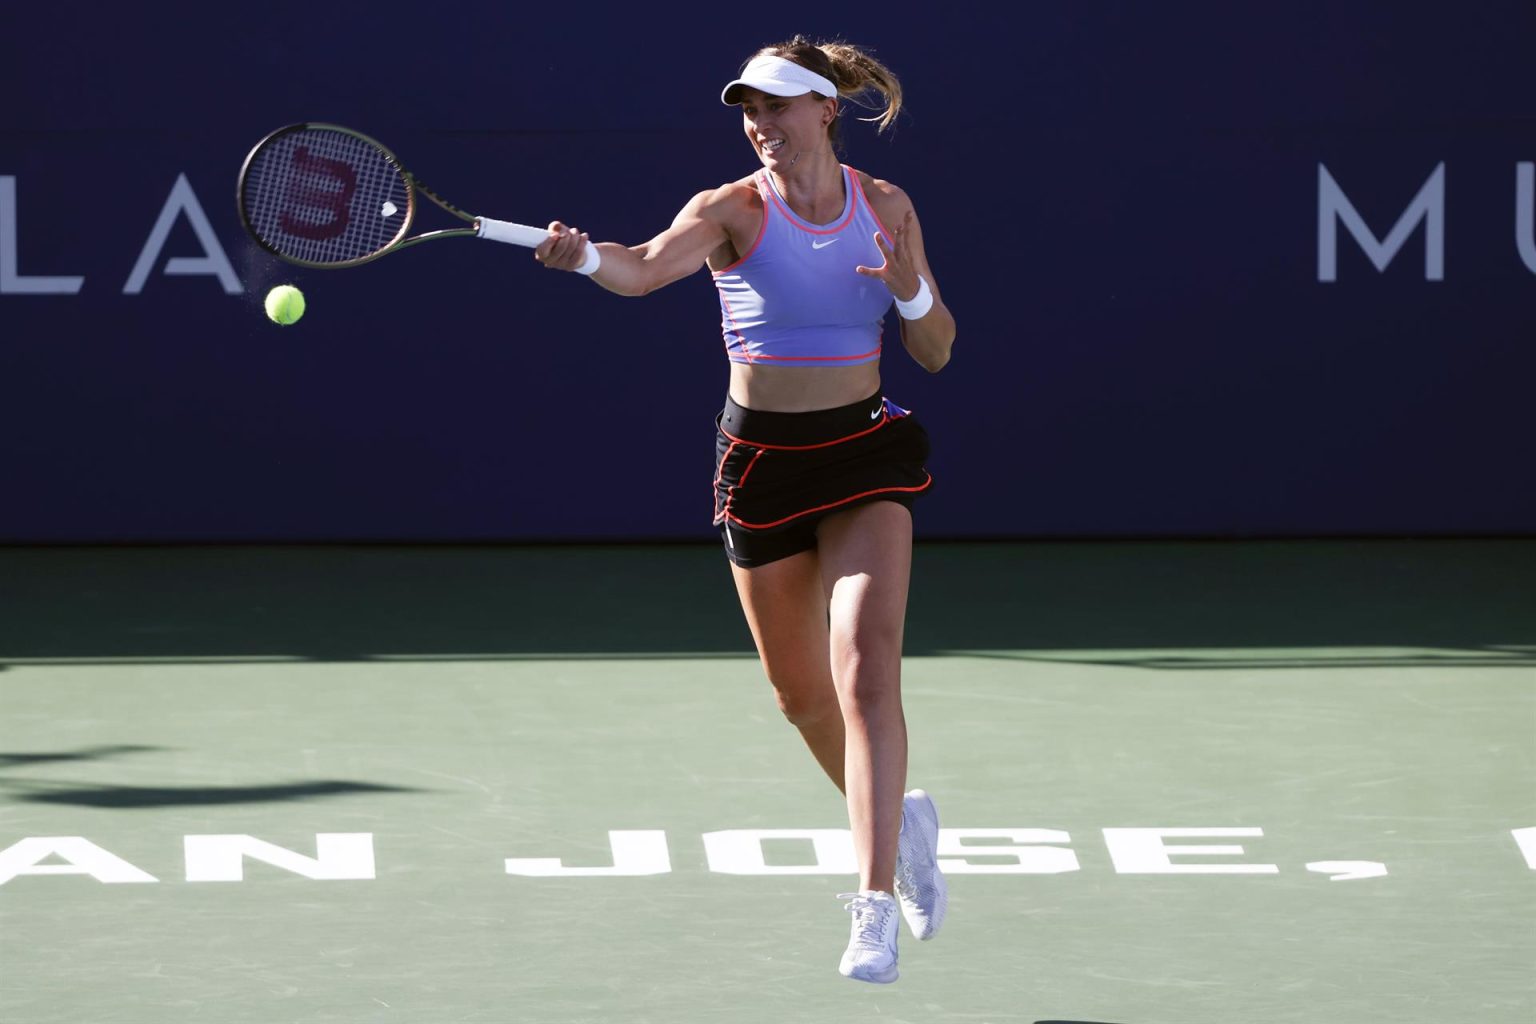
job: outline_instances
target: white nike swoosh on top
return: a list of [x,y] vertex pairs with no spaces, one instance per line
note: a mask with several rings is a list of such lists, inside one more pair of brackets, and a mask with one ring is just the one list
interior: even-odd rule
[[839,239],[836,238],[820,242],[814,241],[810,244],[813,250],[818,250],[841,240]]
[[882,408],[876,408],[871,412],[870,417],[871,420],[878,418],[882,411]]

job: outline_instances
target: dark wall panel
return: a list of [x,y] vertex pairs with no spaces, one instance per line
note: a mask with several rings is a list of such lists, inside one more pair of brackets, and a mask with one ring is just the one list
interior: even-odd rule
[[[930,377],[887,334],[886,391],[928,423],[938,489],[918,507],[920,536],[1173,536],[1526,533],[1536,529],[1530,394],[1536,377],[1536,255],[1531,198],[1536,149],[1536,6],[1506,1],[1453,9],[1375,2],[1251,10],[1242,6],[1038,3],[989,15],[825,5],[801,20],[717,7],[460,5],[449,19],[378,7],[165,5],[83,20],[61,7],[10,5],[0,17],[0,473],[0,541],[301,540],[507,540],[708,536],[713,424],[727,381],[714,294],[706,272],[638,300],[536,267],[525,250],[472,241],[434,243],[349,271],[299,271],[275,262],[244,239],[233,208],[234,177],[247,148],[272,127],[305,119],[341,122],[379,137],[444,197],[480,213],[532,223],[560,217],[606,240],[638,243],[661,229],[694,192],[749,172],[756,162],[717,91],[755,47],[798,31],[867,43],[904,78],[910,107],[890,138],[850,122],[848,162],[905,186],[922,216],[930,259],[961,330],[951,366]],[[283,280],[306,290],[308,315],[288,330],[264,321],[260,297]]]

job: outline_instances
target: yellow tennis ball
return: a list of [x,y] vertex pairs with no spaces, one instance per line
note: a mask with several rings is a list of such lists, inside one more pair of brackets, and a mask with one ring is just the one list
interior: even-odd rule
[[291,285],[282,285],[272,288],[267,295],[264,303],[267,316],[276,323],[283,325],[293,324],[301,318],[305,310],[305,300],[301,290]]

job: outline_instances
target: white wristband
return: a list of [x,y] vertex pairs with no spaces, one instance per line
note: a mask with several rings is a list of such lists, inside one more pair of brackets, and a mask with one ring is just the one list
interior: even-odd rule
[[595,242],[587,240],[583,263],[576,268],[576,272],[585,275],[591,275],[599,269],[601,262],[600,253]]
[[919,275],[920,286],[915,296],[909,300],[895,300],[895,305],[901,317],[908,320],[916,320],[922,318],[932,307],[934,300],[931,290],[926,279]]

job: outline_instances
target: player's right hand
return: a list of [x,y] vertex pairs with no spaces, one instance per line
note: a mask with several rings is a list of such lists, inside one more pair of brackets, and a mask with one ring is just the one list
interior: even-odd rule
[[579,231],[556,220],[548,225],[549,237],[534,250],[534,257],[547,268],[569,271],[574,271],[584,263],[586,246],[590,244],[587,233]]

